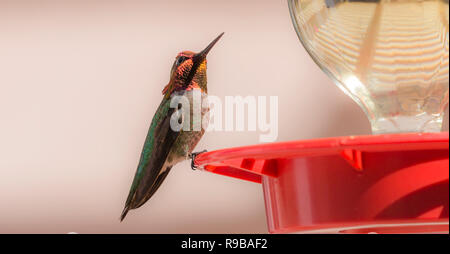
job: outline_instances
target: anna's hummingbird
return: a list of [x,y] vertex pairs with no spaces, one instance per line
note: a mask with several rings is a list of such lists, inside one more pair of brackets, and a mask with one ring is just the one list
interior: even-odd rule
[[[172,67],[170,75],[170,80],[163,90],[164,97],[157,110],[152,120],[143,148],[133,182],[120,219],[123,220],[130,209],[135,209],[141,206],[154,194],[166,177],[171,169],[175,164],[188,158],[199,141],[205,132],[203,125],[200,131],[191,130],[189,131],[182,130],[176,131],[171,128],[171,118],[176,109],[171,107],[171,99],[175,96],[186,96],[192,105],[192,94],[195,89],[200,89],[202,97],[207,95],[206,56],[210,50],[223,35],[223,32],[203,50],[197,54],[190,51],[184,51],[178,54]],[[202,116],[208,112],[210,108],[202,108],[201,111]],[[190,119],[193,119],[191,110],[191,115]]]

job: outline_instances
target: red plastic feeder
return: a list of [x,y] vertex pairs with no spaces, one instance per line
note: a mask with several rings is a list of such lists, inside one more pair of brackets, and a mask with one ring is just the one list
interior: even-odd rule
[[417,133],[329,138],[324,139],[267,144],[219,150],[201,154],[196,157],[195,164],[213,173],[229,176],[262,184],[269,232],[274,233],[307,232],[372,233],[449,233],[449,132],[421,134]]

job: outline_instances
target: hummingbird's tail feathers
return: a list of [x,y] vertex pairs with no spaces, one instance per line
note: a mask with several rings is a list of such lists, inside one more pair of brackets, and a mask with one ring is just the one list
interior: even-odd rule
[[[120,217],[120,221],[122,222],[126,216],[129,211],[129,210],[138,208],[141,206],[152,197],[166,177],[170,171],[172,167],[167,167],[165,171],[161,172],[156,179],[154,183],[142,200],[135,200],[132,198],[127,201],[127,203],[124,208]],[[137,204],[138,205],[133,205],[133,204]]]
[[125,206],[123,210],[121,215],[120,219],[121,223],[125,217],[130,209],[134,209],[134,207],[132,207],[133,199],[135,198],[136,192],[136,185],[135,183],[136,179],[134,179],[133,182],[133,184],[126,201]]
[[151,198],[159,188],[161,184],[164,180],[170,171],[172,167],[167,167],[164,171],[159,174],[156,179],[152,186],[148,191],[142,200],[140,200],[134,208],[138,208],[141,206]]
[[124,210],[123,210],[120,218],[120,222],[122,222],[126,216],[129,210],[130,210],[129,206],[125,206]]

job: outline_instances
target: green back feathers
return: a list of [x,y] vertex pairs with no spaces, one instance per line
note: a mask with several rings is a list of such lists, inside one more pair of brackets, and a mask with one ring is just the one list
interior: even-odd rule
[[140,159],[135,175],[128,197],[126,202],[126,206],[130,206],[129,205],[144,174],[144,170],[148,165],[150,161],[154,149],[159,149],[155,146],[156,132],[157,127],[161,125],[165,118],[170,117],[169,111],[173,111],[170,107],[170,99],[163,99],[154,116],[147,134],[141,154]]

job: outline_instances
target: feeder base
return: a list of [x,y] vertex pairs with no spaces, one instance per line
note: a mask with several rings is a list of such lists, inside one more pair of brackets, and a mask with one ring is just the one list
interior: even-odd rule
[[296,141],[226,149],[200,154],[195,161],[196,165],[208,171],[262,184],[269,232],[274,233],[290,233],[295,232],[314,233],[335,232],[346,233],[449,233],[449,133],[444,133],[417,133],[343,137],[304,141]]

